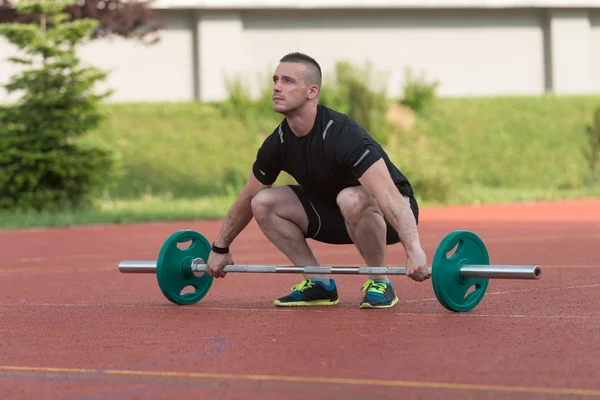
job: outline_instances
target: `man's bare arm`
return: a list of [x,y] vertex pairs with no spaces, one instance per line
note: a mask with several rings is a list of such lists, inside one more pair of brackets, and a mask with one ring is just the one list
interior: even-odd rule
[[251,172],[245,185],[235,202],[224,219],[220,232],[214,242],[216,246],[223,247],[228,247],[233,241],[249,223],[253,217],[251,206],[251,201],[255,195],[262,190],[272,185],[265,185],[258,181],[252,172]]
[[429,278],[426,262],[426,256],[421,246],[419,235],[415,219],[409,204],[405,200],[402,195],[395,186],[383,159],[380,159],[371,166],[361,177],[359,181],[366,191],[374,197],[385,217],[398,233],[402,244],[406,250],[407,258],[407,275],[416,280],[421,281]]
[[366,191],[374,197],[386,218],[397,231],[406,250],[408,252],[415,248],[420,249],[421,247],[418,231],[415,219],[409,205],[398,190],[391,178],[383,159],[380,159],[371,166],[362,176],[359,181]]

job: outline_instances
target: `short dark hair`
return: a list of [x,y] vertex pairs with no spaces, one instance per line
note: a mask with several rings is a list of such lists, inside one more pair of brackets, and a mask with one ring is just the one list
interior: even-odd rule
[[300,63],[306,65],[309,75],[309,79],[312,75],[314,81],[320,88],[322,83],[322,73],[321,68],[317,61],[313,58],[303,53],[297,52],[293,52],[287,54],[279,60],[281,62]]

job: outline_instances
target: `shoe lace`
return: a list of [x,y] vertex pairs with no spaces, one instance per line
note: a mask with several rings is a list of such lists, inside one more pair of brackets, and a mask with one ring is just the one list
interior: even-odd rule
[[361,290],[364,292],[375,292],[377,293],[384,294],[385,291],[387,286],[385,283],[377,283],[372,280],[372,279],[370,279],[363,285]]
[[302,292],[307,289],[308,289],[315,285],[314,284],[309,278],[307,278],[299,284],[296,285],[291,288],[292,291],[295,291]]

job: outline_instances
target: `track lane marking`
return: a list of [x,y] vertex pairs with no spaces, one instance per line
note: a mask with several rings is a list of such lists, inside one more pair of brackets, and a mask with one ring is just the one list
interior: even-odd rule
[[99,371],[94,369],[51,367],[41,367],[0,365],[0,371],[10,371],[87,374],[94,375],[116,375],[150,377],[166,377],[206,379],[237,380],[314,383],[394,387],[409,387],[421,389],[438,389],[498,392],[507,392],[514,393],[518,392],[544,394],[555,394],[589,396],[600,396],[600,390],[569,388],[535,387],[499,385],[467,384],[439,382],[363,379],[327,377],[307,377],[276,375],[241,374],[221,373],[182,372],[168,371],[154,371],[111,369]]
[[[515,318],[555,319],[568,319],[575,320],[579,319],[590,320],[600,319],[600,316],[586,315],[549,315],[527,314],[486,314],[469,312],[467,313],[433,312],[411,312],[397,311],[391,313],[395,315],[405,315],[429,317],[430,316],[444,316],[460,318],[475,317]],[[43,303],[24,303],[20,304],[14,303],[0,303],[0,306],[8,307],[13,306],[50,307],[68,307],[75,308],[79,307],[84,308],[104,307],[108,308],[112,307],[135,308],[158,309],[163,309],[174,308],[170,305],[154,305],[132,304],[65,304]],[[258,308],[215,307],[188,307],[187,310],[194,311],[217,311],[250,312],[291,313],[299,311],[292,309]],[[311,310],[316,313],[332,313],[336,311],[332,310],[315,309]]]

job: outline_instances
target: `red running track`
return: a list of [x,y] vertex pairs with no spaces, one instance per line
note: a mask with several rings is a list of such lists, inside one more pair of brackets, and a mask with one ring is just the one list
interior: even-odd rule
[[[341,304],[330,308],[276,309],[271,302],[299,282],[299,276],[284,274],[230,274],[226,279],[216,280],[206,298],[192,306],[175,306],[162,297],[153,275],[122,274],[116,269],[120,260],[155,260],[162,242],[177,229],[194,229],[213,239],[220,225],[220,221],[167,223],[10,231],[0,231],[3,257],[0,261],[1,300],[0,351],[0,399],[67,399],[72,400],[197,398],[204,399],[545,399],[600,398],[600,201],[596,200],[477,207],[423,208],[420,227],[421,237],[430,261],[440,240],[452,229],[471,229],[483,238],[494,264],[538,264],[544,269],[540,281],[492,280],[483,301],[471,312],[458,314],[447,311],[435,299],[430,281],[419,284],[405,277],[391,277],[402,301],[390,310],[359,310],[363,276],[338,276]],[[289,263],[252,223],[232,247],[237,264],[268,264]],[[353,246],[332,246],[310,242],[321,263],[329,265],[362,264]],[[389,265],[405,265],[402,245],[389,247]]]

